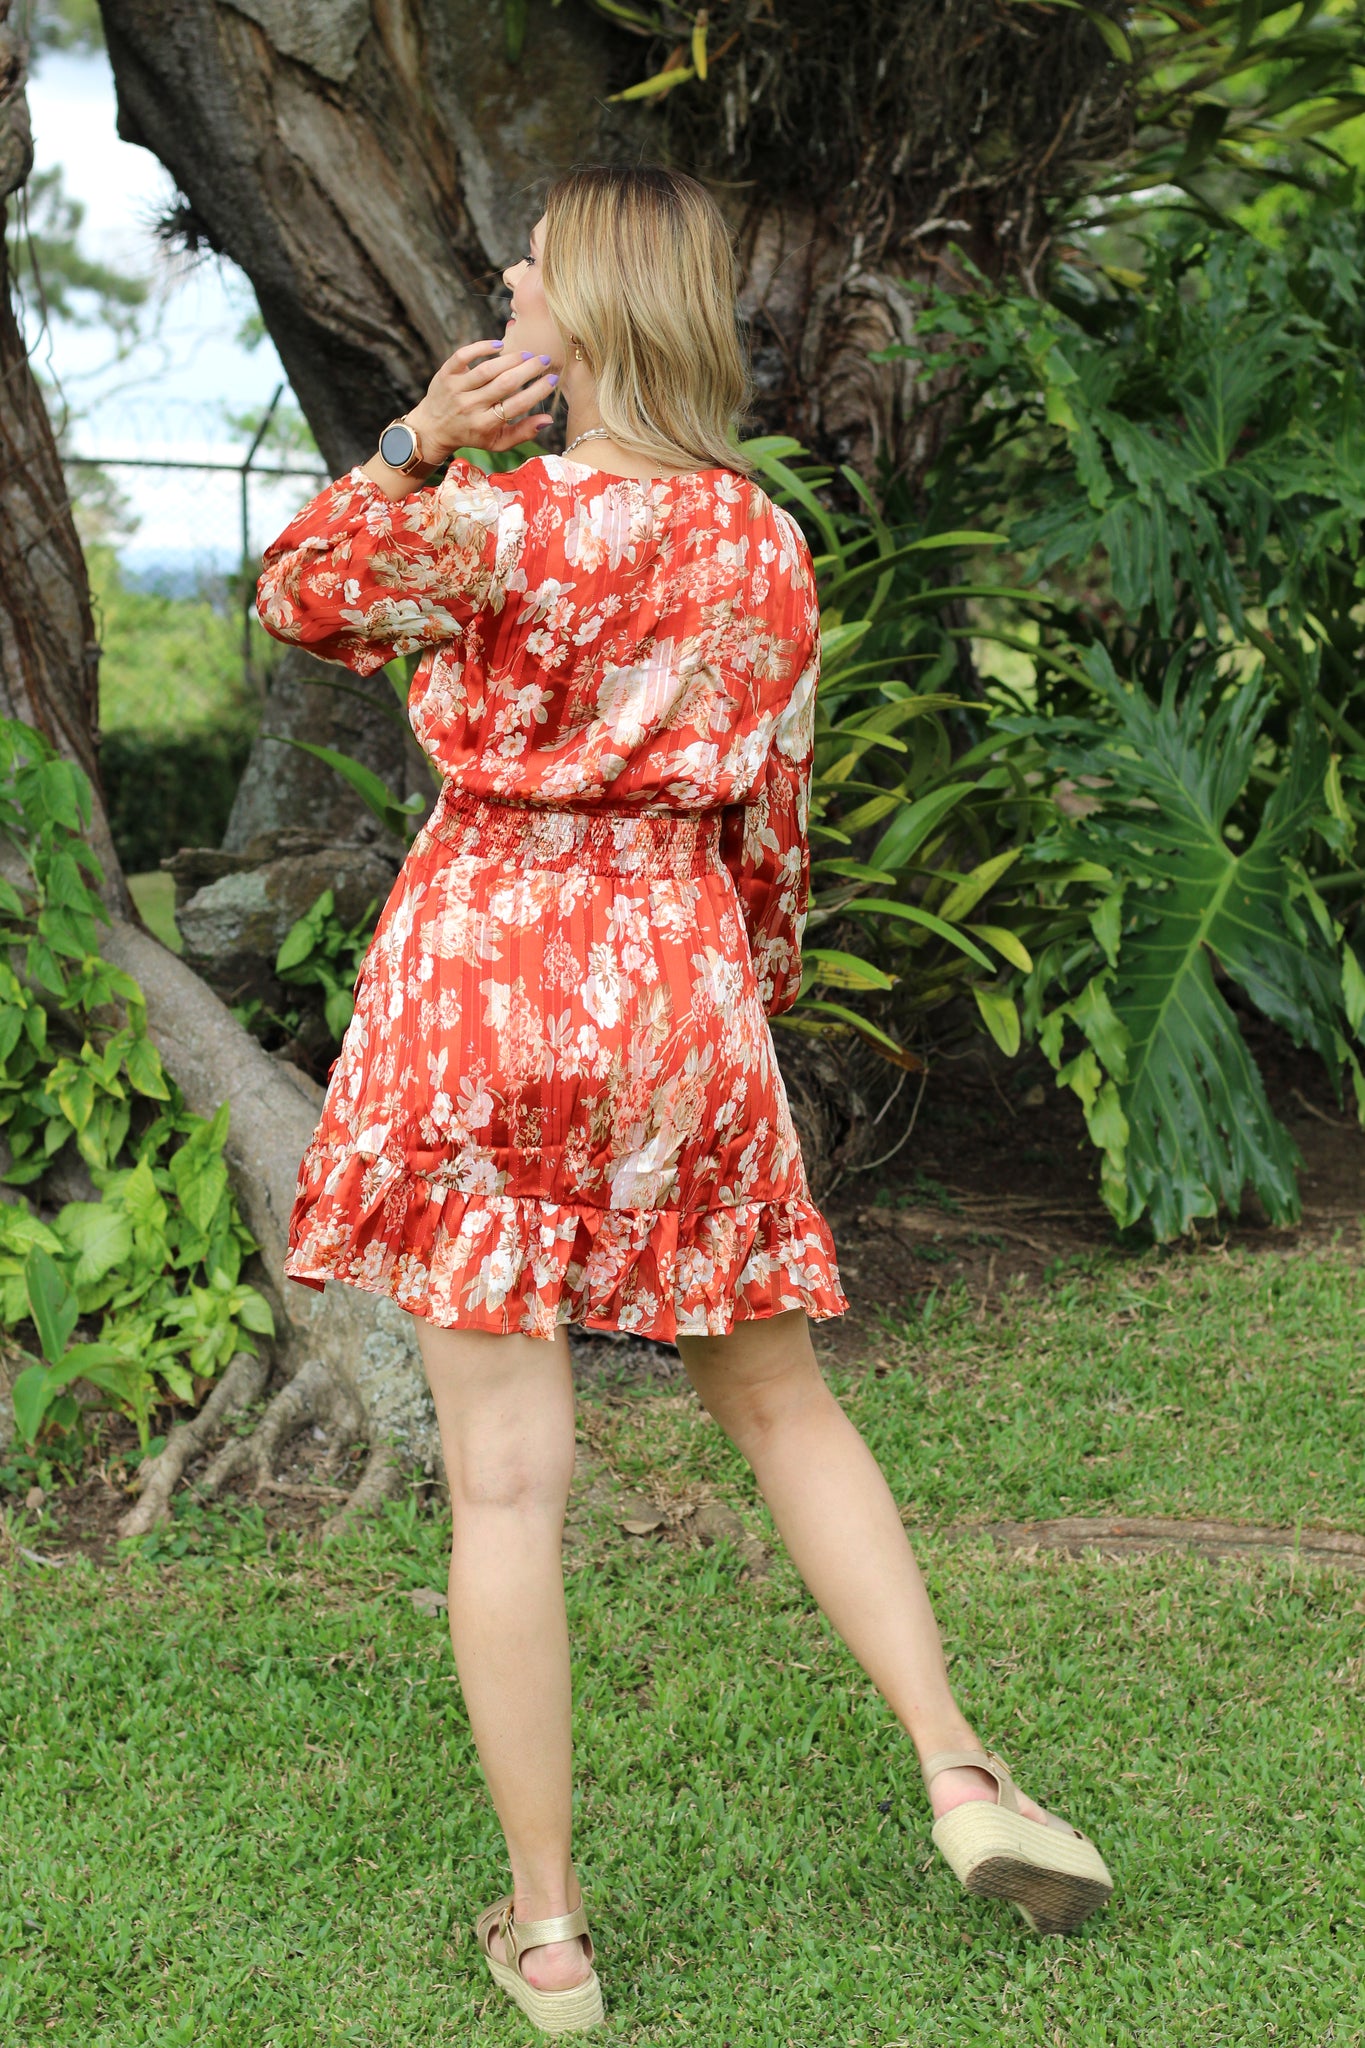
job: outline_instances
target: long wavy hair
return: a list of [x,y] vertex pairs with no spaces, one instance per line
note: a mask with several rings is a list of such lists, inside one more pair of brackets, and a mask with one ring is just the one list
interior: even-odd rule
[[547,305],[566,343],[574,336],[596,377],[598,410],[616,445],[670,468],[715,467],[748,474],[751,467],[736,445],[735,433],[750,401],[751,384],[736,315],[737,270],[729,231],[716,203],[697,179],[662,165],[580,165],[555,181],[546,195],[541,270]]

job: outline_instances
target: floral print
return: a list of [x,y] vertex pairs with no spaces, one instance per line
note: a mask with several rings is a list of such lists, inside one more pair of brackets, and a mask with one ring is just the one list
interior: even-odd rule
[[726,469],[646,482],[610,476],[563,458],[543,457],[490,477],[457,458],[442,482],[394,503],[357,469],[317,494],[266,553],[257,606],[269,631],[366,675],[398,654],[422,653],[408,697],[411,726],[444,778],[433,812],[411,846],[356,981],[356,1004],[299,1177],[284,1272],[310,1287],[334,1278],[381,1293],[436,1324],[547,1336],[563,1321],[657,1337],[727,1332],[735,1321],[798,1307],[818,1318],[845,1308],[828,1226],[811,1200],[767,1021],[796,1000],[808,884],[807,815],[819,625],[810,555],[799,529],[756,485]]

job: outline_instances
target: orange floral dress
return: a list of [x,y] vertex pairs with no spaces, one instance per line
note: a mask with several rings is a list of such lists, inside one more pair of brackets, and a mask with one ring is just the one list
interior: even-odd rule
[[660,1338],[728,1332],[736,1321],[798,1308],[819,1319],[845,1309],[829,1226],[812,1202],[767,1020],[796,1001],[809,872],[806,826],[820,629],[810,553],[797,524],[750,480],[722,468],[651,481],[617,478],[559,456],[490,475],[456,458],[441,482],[393,502],[358,469],[319,492],[266,552],[257,609],[269,632],[366,675],[398,655],[422,652],[408,695],[410,725],[444,782],[407,855],[355,981],[355,1006],[298,1179],[284,1273],[315,1289],[331,1278],[376,1292],[437,1325],[549,1337],[560,1322]]

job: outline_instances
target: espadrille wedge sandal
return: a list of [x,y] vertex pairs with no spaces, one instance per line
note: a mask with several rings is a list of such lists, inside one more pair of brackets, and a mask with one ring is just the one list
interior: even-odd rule
[[[600,1983],[594,1968],[594,1949],[583,1904],[563,1915],[526,1922],[515,1921],[513,1895],[508,1895],[487,1908],[477,1919],[474,1929],[480,1950],[496,1983],[515,2001],[532,2023],[549,2035],[586,2031],[604,2021],[604,2008]],[[584,1983],[561,1990],[540,1990],[526,1981],[519,1966],[526,1949],[548,1942],[572,1939],[576,1934],[586,1937],[589,1974]],[[501,1962],[491,1953],[490,1938],[496,1930],[511,1961]]]
[[935,1821],[931,1836],[965,1888],[973,1894],[1010,1899],[1036,1933],[1069,1932],[1113,1893],[1113,1881],[1094,1842],[1058,1816],[1050,1815],[1046,1825],[1022,1815],[1015,1783],[1002,1758],[994,1751],[943,1751],[928,1757],[922,1768],[926,1790],[941,1770],[969,1765],[992,1774],[998,1786],[997,1801],[972,1800],[961,1803]]

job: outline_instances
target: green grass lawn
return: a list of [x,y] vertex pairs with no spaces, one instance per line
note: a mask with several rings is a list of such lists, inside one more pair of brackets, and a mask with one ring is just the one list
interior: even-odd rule
[[[956,2043],[1162,2048],[1365,2043],[1364,1577],[1281,1559],[1008,1557],[945,1526],[974,1516],[1139,1511],[1365,1527],[1359,1481],[1365,1399],[1359,1339],[1365,1284],[1346,1254],[1119,1261],[985,1318],[954,1298],[873,1348],[886,1372],[832,1376],[913,1523],[964,1706],[1032,1791],[1097,1837],[1118,1883],[1114,1901],[1071,1938],[1034,1936],[1007,1906],[966,1898],[933,1848],[912,1749],[779,1555],[766,1579],[740,1580],[735,1551],[622,1538],[609,1500],[580,1495],[565,1563],[576,1656],[577,1854],[615,2040],[659,2048],[955,2048]],[[408,1502],[326,1552],[265,1538],[255,1511],[183,1512],[174,1533],[111,1568],[9,1566],[0,1642],[0,2040],[27,2048],[303,2048],[303,2044],[530,2044],[536,2036],[482,1971],[468,1923],[504,1886],[503,1853],[466,1727],[443,1622],[414,1610],[407,1589],[444,1583],[445,1527]],[[598,1468],[665,1498],[718,1492],[771,1540],[746,1469],[695,1405],[646,1394],[581,1404]]]

